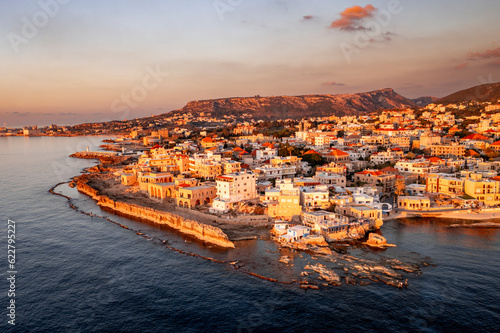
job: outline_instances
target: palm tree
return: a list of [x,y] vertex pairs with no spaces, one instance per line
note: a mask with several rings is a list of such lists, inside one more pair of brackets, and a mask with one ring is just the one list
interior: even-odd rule
[[404,195],[405,193],[405,183],[403,179],[398,179],[397,181],[396,179],[395,186],[396,190],[395,193],[397,196]]

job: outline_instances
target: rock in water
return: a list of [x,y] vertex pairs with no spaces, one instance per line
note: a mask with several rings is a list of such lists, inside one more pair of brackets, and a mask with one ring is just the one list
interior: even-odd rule
[[374,233],[370,233],[369,236],[369,237],[365,244],[374,247],[384,248],[387,247],[394,247],[397,245],[392,244],[388,244],[386,239],[382,236],[378,234]]

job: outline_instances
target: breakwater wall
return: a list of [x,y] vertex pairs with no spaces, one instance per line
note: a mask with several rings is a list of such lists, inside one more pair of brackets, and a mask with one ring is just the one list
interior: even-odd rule
[[87,184],[82,182],[78,182],[77,187],[78,191],[92,197],[100,207],[107,208],[113,211],[135,218],[143,219],[158,224],[166,225],[183,233],[194,237],[202,241],[226,248],[235,248],[234,243],[229,240],[228,237],[220,228],[184,218],[180,216],[151,208],[123,202],[119,201],[115,201],[106,196],[100,195],[98,191]]

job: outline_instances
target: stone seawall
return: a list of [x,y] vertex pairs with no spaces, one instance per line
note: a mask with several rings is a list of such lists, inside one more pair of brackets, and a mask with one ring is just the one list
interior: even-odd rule
[[157,210],[150,208],[113,200],[106,196],[100,195],[98,191],[87,184],[78,181],[77,190],[91,197],[96,200],[98,205],[126,215],[132,217],[143,219],[158,224],[167,225],[185,234],[190,235],[202,241],[226,248],[235,248],[234,243],[229,240],[228,237],[220,228],[184,218],[180,216],[166,212]]

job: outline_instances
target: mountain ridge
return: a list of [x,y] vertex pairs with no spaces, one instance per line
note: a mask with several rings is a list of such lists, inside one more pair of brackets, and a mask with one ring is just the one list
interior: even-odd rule
[[434,104],[444,104],[442,105],[473,101],[490,102],[497,102],[500,98],[500,82],[495,83],[484,84],[461,90],[439,99]]
[[245,113],[253,115],[255,119],[262,119],[273,120],[285,118],[298,119],[305,117],[324,117],[334,115],[339,116],[364,114],[385,109],[414,107],[418,105],[411,100],[397,93],[391,88],[383,89],[360,93],[348,94],[316,94],[292,96],[272,96],[262,97],[258,95],[251,97],[232,97],[191,101],[181,108],[171,112],[175,113],[190,113],[194,114],[209,113],[216,117],[226,115],[241,115]]

